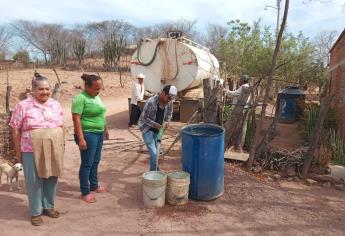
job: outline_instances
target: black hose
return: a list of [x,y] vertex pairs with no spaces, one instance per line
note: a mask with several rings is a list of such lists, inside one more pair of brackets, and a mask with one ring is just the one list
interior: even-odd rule
[[155,49],[153,56],[149,62],[145,63],[140,60],[140,51],[143,39],[142,41],[141,39],[138,45],[137,54],[138,63],[139,61],[140,65],[147,66],[151,65],[154,61],[155,60],[158,49],[158,46],[163,42],[159,41],[158,41],[156,46]]

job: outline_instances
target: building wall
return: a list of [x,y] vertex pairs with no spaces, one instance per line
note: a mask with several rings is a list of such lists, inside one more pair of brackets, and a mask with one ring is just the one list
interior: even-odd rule
[[[332,107],[335,109],[337,122],[339,131],[340,131],[345,139],[345,64],[342,64],[335,69],[331,71],[331,76],[332,80],[331,85],[331,92],[336,95],[336,96],[333,102]],[[330,67],[331,69],[339,63],[345,59],[345,29],[340,36],[331,50],[330,59]]]

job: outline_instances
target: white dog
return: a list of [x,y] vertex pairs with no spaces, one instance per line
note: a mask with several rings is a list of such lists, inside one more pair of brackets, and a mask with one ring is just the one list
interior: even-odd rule
[[2,173],[6,174],[7,178],[7,184],[11,185],[10,186],[10,191],[14,190],[13,189],[12,184],[14,178],[16,178],[17,189],[21,189],[20,185],[19,187],[18,177],[18,173],[20,170],[21,172],[23,168],[21,163],[19,163],[15,164],[12,168],[9,164],[5,163],[0,165],[0,187],[1,185],[1,179]]

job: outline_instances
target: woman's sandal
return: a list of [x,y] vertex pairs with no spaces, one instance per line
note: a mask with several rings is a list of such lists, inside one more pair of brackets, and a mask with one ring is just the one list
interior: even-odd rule
[[107,189],[106,188],[102,186],[98,186],[97,189],[91,191],[94,192],[99,193],[103,193],[107,192]]
[[43,214],[51,218],[58,218],[60,216],[60,212],[54,209],[54,208],[52,209],[45,209],[43,210]]
[[31,216],[31,224],[34,226],[40,226],[44,223],[43,222],[41,215],[37,215],[39,216]]
[[90,193],[84,196],[81,196],[81,199],[86,202],[89,203],[95,203],[96,201],[95,196],[94,198],[93,194]]

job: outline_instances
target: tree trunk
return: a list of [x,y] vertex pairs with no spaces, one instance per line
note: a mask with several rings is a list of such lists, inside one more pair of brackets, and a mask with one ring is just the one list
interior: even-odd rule
[[214,87],[209,98],[205,103],[206,103],[204,107],[203,114],[203,121],[206,123],[211,123],[220,125],[220,118],[219,113],[220,113],[222,109],[221,108],[223,92],[223,88],[219,86],[215,86],[217,87]]
[[280,114],[281,110],[281,106],[280,108],[273,120],[266,132],[259,144],[257,146],[255,153],[254,160],[257,159],[266,148],[268,144],[272,141],[275,135],[276,131],[276,126],[279,118],[278,114]]
[[302,173],[302,177],[305,179],[307,176],[314,154],[319,142],[319,140],[323,127],[324,120],[326,116],[330,106],[333,96],[328,96],[321,99],[319,117],[318,116],[317,122],[313,130],[311,138],[310,137],[309,147],[305,157]]
[[53,94],[52,93],[52,98],[56,100],[56,101],[60,101],[61,94],[62,90],[62,84],[58,83],[56,83],[54,87]]
[[7,86],[6,91],[6,113],[9,113],[10,111],[10,99],[11,95],[10,97],[12,87],[11,86]]
[[210,97],[211,93],[211,90],[210,79],[203,79],[203,88],[204,102],[204,106],[205,106],[207,102]]
[[242,93],[241,93],[235,106],[235,107],[231,113],[229,118],[225,125],[225,136],[224,145],[225,149],[226,149],[233,145],[236,138],[240,133],[242,128],[243,122],[245,122],[244,118],[246,114],[243,112],[246,101],[247,101],[251,91],[251,88],[245,88],[243,87]]
[[45,52],[43,52],[45,61],[45,65],[48,65],[47,53]]
[[6,113],[9,113],[10,111],[10,95],[12,87],[9,84],[9,70],[10,69],[6,68],[6,75],[7,73],[6,82],[7,85],[6,90],[6,99],[5,101]]
[[223,88],[219,87],[215,87],[212,89],[211,83],[211,79],[204,79],[203,82],[204,105],[204,108],[202,113],[204,122],[207,123],[221,124],[221,116],[218,114],[222,111],[221,107],[223,98]]
[[[59,77],[55,68],[53,68],[53,70],[57,78],[58,83],[61,84],[61,81]],[[55,84],[55,86],[56,86],[56,85]]]
[[[254,139],[252,142],[251,146],[250,155],[247,164],[247,170],[251,170],[252,164],[254,160],[255,156],[259,156],[261,154],[259,153],[255,153],[257,152],[257,148],[256,143],[260,136],[260,132],[262,128],[264,119],[266,112],[267,104],[269,100],[269,96],[270,94],[273,81],[273,77],[276,66],[276,62],[277,58],[279,52],[282,39],[282,37],[285,27],[287,19],[289,6],[289,0],[285,0],[285,6],[283,18],[280,29],[278,34],[275,48],[272,59],[272,63],[268,74],[268,80],[266,89],[259,121],[255,132]],[[264,135],[265,139],[266,135]]]
[[228,89],[231,91],[235,90],[234,89],[234,84],[232,79],[231,78],[227,78],[228,85]]

